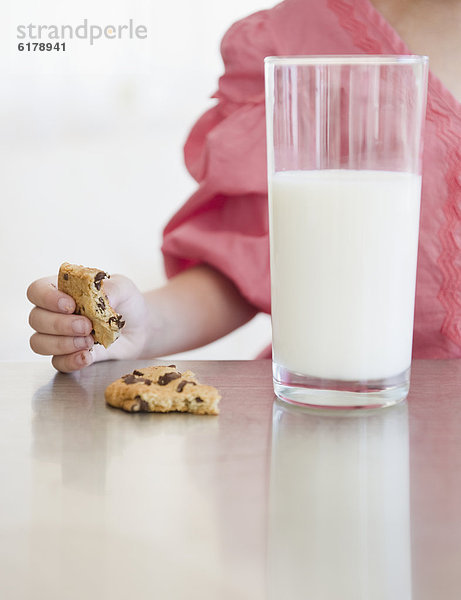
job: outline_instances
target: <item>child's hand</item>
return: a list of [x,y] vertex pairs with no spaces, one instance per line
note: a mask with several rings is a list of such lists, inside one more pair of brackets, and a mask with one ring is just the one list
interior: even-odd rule
[[147,335],[147,309],[143,296],[130,279],[119,275],[114,275],[104,282],[104,289],[111,305],[118,313],[122,314],[125,324],[120,337],[107,350],[101,346],[94,346],[94,341],[90,333],[92,329],[91,321],[83,316],[73,314],[75,303],[71,297],[56,288],[56,277],[49,277],[37,280],[30,285],[27,291],[27,297],[35,306],[30,313],[29,322],[35,332],[30,339],[30,345],[33,351],[39,354],[53,356],[52,363],[55,368],[62,372],[76,371],[96,361],[111,359],[123,359],[136,358],[142,354]]

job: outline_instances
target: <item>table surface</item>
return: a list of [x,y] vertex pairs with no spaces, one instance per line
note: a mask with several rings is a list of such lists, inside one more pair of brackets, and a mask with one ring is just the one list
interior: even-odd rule
[[409,401],[391,408],[352,412],[300,409],[274,401],[270,361],[178,361],[178,369],[190,368],[205,382],[217,386],[223,395],[219,417],[178,414],[128,414],[104,405],[104,386],[125,373],[156,361],[127,361],[99,363],[76,375],[56,374],[47,363],[0,363],[0,594],[3,599],[165,599],[410,600],[460,599],[461,583],[461,361],[414,361]]

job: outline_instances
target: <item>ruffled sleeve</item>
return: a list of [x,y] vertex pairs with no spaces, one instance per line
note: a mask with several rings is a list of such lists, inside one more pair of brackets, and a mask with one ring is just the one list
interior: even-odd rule
[[248,301],[261,311],[270,312],[270,293],[265,128],[264,85],[264,56],[277,54],[270,30],[269,11],[261,11],[233,24],[222,40],[221,51],[225,69],[214,97],[219,102],[200,118],[190,132],[184,148],[186,166],[199,185],[197,190],[166,226],[162,248],[167,276],[171,277],[188,267],[200,263],[207,263],[229,277]]

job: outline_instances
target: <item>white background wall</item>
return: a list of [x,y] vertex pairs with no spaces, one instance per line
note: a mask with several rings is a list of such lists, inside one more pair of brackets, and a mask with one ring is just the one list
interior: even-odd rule
[[[27,343],[31,332],[27,323],[30,306],[24,295],[28,284],[34,279],[57,272],[61,261],[75,262],[129,275],[142,291],[162,284],[164,277],[160,248],[162,228],[170,217],[197,187],[183,165],[182,146],[193,122],[216,101],[210,99],[223,68],[218,48],[222,35],[235,20],[274,4],[267,0],[164,0],[40,0],[0,0],[0,202],[1,310],[0,359],[27,360],[35,358]],[[126,24],[130,18],[149,29],[146,40],[96,40],[92,47],[84,40],[69,41],[67,52],[33,53],[17,51],[16,27],[21,24],[81,24],[86,17],[91,24]],[[270,341],[269,317],[260,315],[244,328],[209,346],[183,355],[198,358],[251,358]]]

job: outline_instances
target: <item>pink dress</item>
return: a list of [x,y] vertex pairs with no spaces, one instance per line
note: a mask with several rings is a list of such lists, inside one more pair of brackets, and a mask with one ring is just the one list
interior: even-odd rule
[[[264,102],[264,57],[271,55],[372,54],[412,54],[404,42],[368,0],[286,0],[271,9],[258,12],[232,25],[223,38],[221,49],[225,70],[214,97],[219,102],[201,117],[193,128],[185,145],[186,166],[199,185],[198,189],[169,222],[164,232],[163,250],[167,275],[171,277],[189,266],[202,262],[210,264],[232,280],[245,298],[260,311],[270,313],[270,290]],[[435,75],[430,72],[425,138],[420,236],[418,261],[413,357],[418,358],[461,358],[461,106]]]

